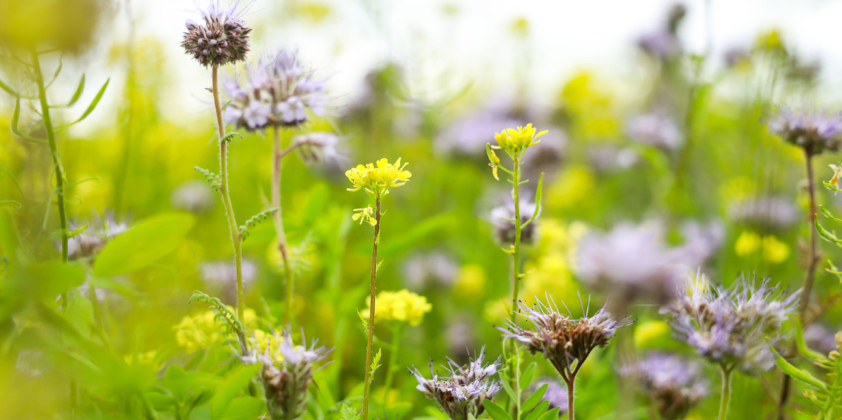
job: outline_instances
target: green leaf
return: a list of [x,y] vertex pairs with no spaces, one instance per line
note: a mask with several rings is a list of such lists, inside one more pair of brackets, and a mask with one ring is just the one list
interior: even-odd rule
[[168,390],[178,401],[182,402],[187,400],[191,392],[200,393],[213,390],[219,385],[220,379],[216,376],[208,373],[196,371],[187,372],[181,365],[170,365],[167,369],[165,375],[160,381],[161,385]]
[[86,118],[93,112],[100,101],[106,90],[110,82],[110,77],[101,88],[93,100],[88,107],[79,118],[71,123],[62,126],[57,129],[59,131],[78,123],[82,121]]
[[557,420],[559,416],[560,407],[557,407],[543,414],[538,420]]
[[527,415],[522,420],[536,420],[540,416],[546,412],[549,406],[549,401],[543,401],[534,409]]
[[70,295],[68,306],[64,312],[64,314],[70,322],[82,331],[89,335],[94,327],[94,313],[93,306],[90,300],[78,293],[74,293]]
[[771,350],[775,356],[775,364],[785,373],[791,377],[806,384],[823,391],[827,391],[827,385],[807,372],[797,368],[788,362],[782,357],[777,352],[773,347]]
[[818,215],[814,215],[814,221],[815,227],[820,236],[824,239],[831,242],[838,243],[842,242],[842,240],[837,239],[834,234],[828,231],[819,224],[818,219]]
[[270,217],[274,213],[280,210],[279,207],[275,207],[261,212],[255,215],[246,221],[245,224],[239,227],[240,234],[243,241],[248,238],[250,233],[249,229],[253,228],[254,226]]
[[796,336],[796,346],[798,350],[802,355],[815,361],[827,361],[827,357],[819,353],[814,351],[807,346],[804,339],[803,332],[803,328],[801,322],[800,317],[796,317],[794,321],[794,325]]
[[486,399],[482,402],[485,408],[490,417],[494,420],[512,420],[512,417],[502,408],[491,400]]
[[130,272],[151,264],[173,250],[192,227],[195,222],[195,217],[189,213],[181,212],[174,212],[153,217],[142,222],[116,237],[106,245],[98,256],[94,268],[94,275],[102,277],[112,276]]
[[526,400],[522,405],[522,410],[527,412],[537,405],[541,400],[545,393],[548,387],[548,384],[544,384],[539,388],[530,396]]
[[218,175],[206,169],[202,168],[198,166],[195,166],[194,169],[202,174],[210,185],[214,191],[219,191],[221,186],[221,177]]
[[370,370],[370,380],[373,380],[374,375],[377,369],[381,366],[379,362],[380,362],[382,354],[382,349],[378,349],[377,353],[374,357],[371,363]]
[[247,396],[245,397],[236,398],[230,402],[228,408],[219,420],[255,420],[260,418],[267,411],[265,402],[261,399],[254,397]]
[[518,399],[510,384],[508,379],[505,374],[500,374],[502,375],[499,375],[501,380],[501,384],[508,395],[514,402]]
[[343,404],[340,410],[340,420],[360,420],[361,416],[359,412],[355,409],[349,405]]
[[26,267],[23,274],[26,278],[28,286],[35,289],[30,297],[38,297],[51,298],[63,293],[72,288],[80,286],[85,281],[85,273],[83,267],[77,264],[62,263],[61,261],[53,261],[51,262],[39,263]]
[[85,79],[85,74],[83,74],[81,78],[80,82],[76,90],[67,105],[69,107],[74,105],[80,98],[84,90],[86,77]]
[[526,388],[531,382],[535,371],[537,367],[537,363],[533,361],[526,369],[520,378],[519,385],[520,389]]
[[215,394],[211,401],[211,419],[222,419],[223,416],[234,398],[248,385],[252,378],[256,376],[262,366],[261,364],[254,364],[252,365],[243,365],[233,370],[224,380],[217,389]]
[[1,89],[9,94],[13,96],[18,97],[20,96],[17,92],[4,82],[0,81],[0,89]]
[[231,132],[227,134],[222,138],[221,143],[230,143],[232,139],[236,136],[240,137],[242,140],[243,136],[242,135],[236,132]]

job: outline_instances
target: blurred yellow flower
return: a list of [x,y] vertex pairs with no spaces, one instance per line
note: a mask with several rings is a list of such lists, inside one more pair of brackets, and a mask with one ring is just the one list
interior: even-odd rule
[[785,261],[789,256],[790,250],[788,245],[780,241],[773,235],[769,235],[761,237],[759,234],[749,231],[743,231],[735,243],[735,253],[739,256],[744,257],[760,251],[763,259],[768,262],[775,264]]
[[665,338],[670,338],[670,326],[665,322],[657,320],[651,320],[637,325],[634,330],[634,339],[635,347],[640,348],[650,348],[655,347],[658,342]]
[[346,171],[346,176],[354,186],[347,191],[358,191],[363,189],[370,194],[388,194],[389,188],[402,186],[408,181],[412,174],[408,171],[404,170],[408,163],[401,164],[401,158],[397,159],[394,164],[388,163],[388,160],[384,158],[377,161],[375,166],[370,163],[364,166],[359,165]]
[[617,117],[611,92],[604,89],[605,83],[596,80],[591,71],[583,70],[574,75],[563,88],[559,97],[560,104],[571,119],[570,132],[574,138],[579,138],[587,141],[592,140],[599,140],[617,137],[620,133],[621,122]]
[[486,303],[483,312],[483,316],[484,320],[490,323],[497,323],[506,322],[504,321],[510,317],[510,309],[505,299],[499,299],[497,300],[493,300]]
[[786,54],[786,49],[782,40],[780,31],[777,29],[773,29],[759,34],[755,41],[755,48],[762,51],[774,53],[781,53]]
[[571,208],[575,206],[581,206],[594,191],[596,182],[593,174],[588,167],[579,165],[573,165],[564,170],[550,188],[547,194],[546,202],[549,209],[556,210],[561,210]]
[[[385,291],[378,294],[376,298],[375,317],[377,321],[393,321],[406,322],[413,326],[419,325],[422,322],[424,314],[430,311],[432,307],[424,296],[421,296],[404,289],[396,292]],[[363,318],[368,319],[370,314],[370,309],[366,309],[360,313]],[[370,297],[367,302],[367,308],[371,307]]]
[[[215,312],[209,310],[192,316],[185,316],[174,328],[178,345],[188,353],[193,353],[222,343],[228,339],[233,339],[235,336],[226,332],[226,326],[223,320],[217,320]],[[257,318],[255,310],[247,308],[244,313],[244,324],[248,327],[255,325]],[[229,311],[236,312],[233,307],[228,306]]]
[[155,365],[155,361],[157,354],[157,350],[151,350],[143,353],[131,354],[124,355],[124,359],[128,365]]
[[283,361],[283,356],[280,350],[281,337],[258,329],[252,332],[251,344],[254,350],[259,354],[269,354],[269,356],[273,362],[279,362]]
[[364,208],[354,209],[354,213],[352,219],[355,221],[359,220],[361,225],[364,221],[368,223],[372,226],[375,226],[377,223],[376,218],[372,216],[374,216],[374,209],[370,206]]
[[744,176],[738,176],[728,179],[720,188],[720,193],[724,202],[743,201],[753,196],[757,189],[754,181]]
[[484,288],[486,279],[485,272],[482,266],[474,264],[469,264],[461,267],[457,276],[454,287],[454,293],[460,297],[471,298],[477,298]]
[[525,37],[529,34],[530,24],[528,19],[521,16],[513,20],[510,25],[510,29],[513,35],[521,38]]

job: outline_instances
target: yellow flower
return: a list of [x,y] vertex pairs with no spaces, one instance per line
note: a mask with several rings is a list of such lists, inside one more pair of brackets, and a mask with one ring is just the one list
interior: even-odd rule
[[657,320],[652,320],[639,324],[634,330],[634,340],[636,348],[648,348],[657,347],[657,344],[670,337],[670,325],[664,322]]
[[[187,353],[191,353],[218,345],[229,339],[235,339],[234,334],[228,334],[223,320],[217,320],[215,312],[209,310],[193,316],[185,316],[174,328],[178,345],[184,349]],[[255,311],[247,308],[244,313],[244,323],[247,327],[255,325],[257,317]],[[234,313],[235,309],[229,306],[228,309]]]
[[755,233],[744,230],[738,238],[735,244],[735,253],[739,256],[746,256],[757,251],[761,244],[761,239],[759,235]]
[[368,223],[372,226],[376,226],[377,222],[375,217],[371,217],[374,215],[374,210],[371,206],[364,208],[354,209],[355,214],[351,218],[355,221],[359,220],[361,225],[364,221]]
[[347,191],[358,191],[363,188],[368,194],[388,194],[389,188],[402,186],[408,181],[412,174],[408,171],[404,170],[408,163],[401,164],[401,158],[398,158],[394,164],[389,163],[387,158],[376,161],[376,168],[373,164],[359,165],[346,171],[346,176],[354,186]]
[[498,145],[493,147],[505,150],[511,154],[516,156],[529,147],[536,145],[541,142],[536,139],[547,133],[547,129],[536,134],[536,129],[530,124],[524,127],[520,126],[515,129],[507,129],[495,134],[495,140]]
[[456,279],[454,287],[454,293],[460,297],[473,299],[479,297],[484,287],[486,279],[485,271],[482,266],[474,264],[469,264],[461,267]]
[[251,340],[251,344],[256,353],[261,354],[268,354],[273,362],[279,362],[283,361],[283,356],[280,350],[280,344],[281,340],[280,337],[274,334],[267,333],[261,330],[254,330]]
[[[406,322],[413,326],[419,325],[422,322],[424,314],[430,311],[432,307],[424,296],[420,296],[405,289],[395,292],[384,291],[377,295],[375,309],[375,317],[376,321],[393,321]],[[364,310],[361,314],[363,318],[369,318],[371,302],[369,297],[367,304],[369,309]]]
[[744,231],[738,238],[735,244],[735,253],[739,256],[746,256],[754,253],[760,251],[763,259],[768,262],[775,264],[785,261],[789,256],[790,250],[788,245],[780,241],[774,235],[761,236],[756,233],[748,231]]

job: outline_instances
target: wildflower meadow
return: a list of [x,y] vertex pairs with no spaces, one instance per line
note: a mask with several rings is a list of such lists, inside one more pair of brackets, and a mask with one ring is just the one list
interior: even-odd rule
[[[842,234],[842,104],[838,79],[840,50],[822,55],[809,48],[821,33],[836,30],[840,1],[780,2],[665,1],[525,2],[329,0],[0,0],[0,126],[0,208],[0,419],[289,420],[417,419],[422,420],[755,420],[842,420]],[[554,37],[571,19],[580,21],[580,35]],[[750,11],[738,26],[731,17],[742,8]]]

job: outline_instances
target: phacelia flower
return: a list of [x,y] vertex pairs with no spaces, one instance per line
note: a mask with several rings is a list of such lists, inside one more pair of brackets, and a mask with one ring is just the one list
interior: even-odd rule
[[[221,260],[212,262],[204,262],[200,264],[199,268],[202,280],[209,291],[218,292],[221,296],[223,301],[228,302],[236,302],[237,292],[237,278],[236,265],[226,260]],[[258,272],[256,264],[248,259],[244,259],[241,266],[243,287],[247,291],[254,283]]]
[[699,275],[689,276],[680,291],[677,299],[660,311],[673,315],[672,325],[679,338],[695,348],[700,355],[730,371],[737,368],[748,374],[755,374],[767,371],[774,365],[774,356],[769,347],[781,340],[780,333],[782,324],[794,312],[801,291],[787,295],[765,280],[759,286],[754,286],[753,279],[740,278],[729,288],[711,285],[704,275]]
[[[376,298],[375,315],[375,321],[389,321],[404,322],[416,327],[422,322],[424,314],[430,311],[432,307],[425,297],[408,291],[404,289],[397,292],[384,291],[379,293]],[[367,308],[360,313],[363,318],[368,319],[370,312],[371,302],[370,297],[367,301]]]
[[782,138],[786,141],[802,148],[810,155],[817,155],[826,150],[837,151],[842,143],[842,117],[837,113],[830,113],[801,109],[796,111],[783,107],[768,123],[769,130]]
[[[87,228],[77,235],[68,239],[68,258],[72,260],[91,257],[95,256],[110,240],[129,229],[128,224],[121,222],[117,222],[113,214],[109,213],[102,217],[96,216],[94,220],[89,224]],[[71,231],[77,228],[76,223],[71,223],[69,227]]]
[[[488,216],[494,228],[494,237],[498,244],[503,245],[509,245],[514,243],[516,234],[516,223],[511,221],[515,219],[515,209],[514,202],[509,198],[506,204],[493,208]],[[538,236],[538,220],[537,218],[524,227],[524,224],[534,215],[536,208],[536,203],[521,198],[519,207],[522,230],[521,231],[521,243],[526,244],[532,244]]]
[[764,196],[733,203],[729,207],[729,214],[733,220],[737,221],[758,229],[763,229],[784,230],[792,226],[799,221],[800,217],[799,212],[795,204],[792,200],[781,197],[773,196]]
[[175,209],[188,211],[195,214],[205,214],[213,208],[215,201],[215,195],[212,189],[206,182],[198,180],[191,180],[183,183],[174,189],[170,197],[171,204]]
[[518,301],[518,313],[532,322],[534,329],[525,329],[508,320],[507,328],[497,327],[503,333],[503,338],[511,338],[525,345],[526,349],[533,354],[540,353],[553,365],[561,376],[569,383],[594,349],[607,346],[617,329],[633,324],[633,320],[629,318],[617,320],[604,307],[589,317],[586,309],[582,318],[577,319],[561,314],[549,295],[546,304],[537,299],[535,307],[530,307],[522,301]]
[[417,389],[422,392],[429,398],[436,400],[447,415],[454,420],[466,420],[477,417],[484,412],[483,400],[492,398],[500,389],[499,383],[490,379],[498,370],[501,364],[499,359],[487,365],[483,366],[484,350],[479,356],[464,366],[460,366],[452,360],[448,359],[449,376],[439,376],[434,372],[432,360],[430,363],[431,379],[426,379],[414,366],[410,371],[418,381]]
[[404,170],[408,163],[401,164],[401,158],[398,158],[394,164],[388,163],[388,160],[384,158],[377,161],[377,167],[370,163],[364,166],[359,165],[346,171],[346,177],[353,183],[353,188],[349,188],[348,191],[357,191],[364,189],[369,194],[378,196],[388,194],[390,188],[396,188],[404,185],[412,175],[409,171]]
[[[289,332],[285,332],[280,337],[274,333],[272,338],[266,338],[266,349],[260,349],[255,347],[250,354],[240,358],[244,362],[250,364],[259,363],[264,366],[260,374],[260,379],[264,387],[267,408],[271,419],[278,420],[299,419],[304,415],[307,405],[307,395],[309,386],[313,383],[313,374],[317,369],[317,364],[325,359],[332,350],[324,347],[316,347],[318,340],[314,340],[308,348],[303,345],[295,345]],[[302,342],[306,342],[302,335]]]
[[637,379],[642,389],[654,403],[661,417],[665,420],[680,420],[685,418],[689,410],[696,406],[709,392],[707,383],[702,376],[701,366],[697,363],[689,362],[673,355],[654,353],[641,360],[624,364],[619,371],[621,375]]
[[663,60],[667,60],[675,57],[681,54],[682,50],[682,46],[677,34],[678,28],[683,19],[686,14],[686,8],[680,4],[675,4],[669,11],[667,15],[666,24],[642,36],[638,40],[638,47],[645,52],[656,58]]
[[657,112],[634,116],[627,121],[626,126],[626,133],[631,140],[635,141],[653,146],[666,151],[672,151],[677,149],[683,142],[683,137],[679,128],[671,118]]
[[298,151],[300,155],[305,162],[340,164],[346,164],[348,159],[339,146],[343,140],[332,133],[326,132],[310,132],[293,137],[293,144],[297,146]]
[[[313,71],[305,68],[298,59],[297,52],[283,49],[272,55],[263,56],[257,62],[247,66],[245,80],[230,77],[224,81],[223,86],[227,95],[231,100],[226,109],[223,117],[226,123],[254,131],[264,129],[268,126],[298,126],[309,120],[309,113],[319,116],[325,114],[327,102],[325,80],[315,78]],[[329,140],[323,135],[317,140],[326,147]],[[335,138],[331,145],[337,144]]]
[[448,286],[453,283],[459,270],[459,268],[455,261],[446,253],[441,251],[434,251],[429,253],[414,255],[404,263],[402,273],[403,271],[404,282],[412,289],[418,290],[430,285],[443,286]]
[[509,117],[500,112],[493,111],[484,111],[464,118],[455,122],[439,134],[435,140],[435,149],[438,154],[446,155],[453,154],[465,156],[476,156],[484,151],[485,144],[489,141],[490,137],[489,133],[503,131],[507,128],[520,125],[520,121]]
[[666,304],[675,297],[678,285],[688,270],[696,270],[717,251],[722,239],[721,226],[714,222],[709,224],[687,223],[683,226],[684,244],[676,247],[668,247],[663,225],[657,222],[649,222],[638,225],[620,223],[606,233],[592,232],[585,235],[579,243],[576,258],[576,273],[579,279],[591,287],[610,294],[612,301],[612,310],[618,313],[624,313],[628,305],[639,299],[646,299],[649,303]]
[[559,412],[566,412],[568,409],[568,404],[569,396],[567,386],[555,379],[548,378],[539,381],[534,385],[536,390],[544,385],[548,386],[542,398],[543,401],[547,401],[549,403],[548,408],[550,409],[559,408]]
[[252,30],[242,21],[242,17],[253,3],[253,0],[240,8],[240,0],[226,7],[222,6],[218,0],[211,0],[205,9],[201,10],[202,22],[196,22],[191,19],[187,20],[185,24],[187,30],[181,45],[187,53],[206,67],[211,66],[220,66],[245,60],[246,55],[249,50],[249,34]]
[[528,148],[536,145],[540,142],[539,138],[547,133],[547,130],[539,132],[530,123],[525,126],[519,126],[515,129],[509,128],[500,132],[495,134],[494,138],[498,146],[492,146],[492,148],[501,149],[514,156],[519,156]]

